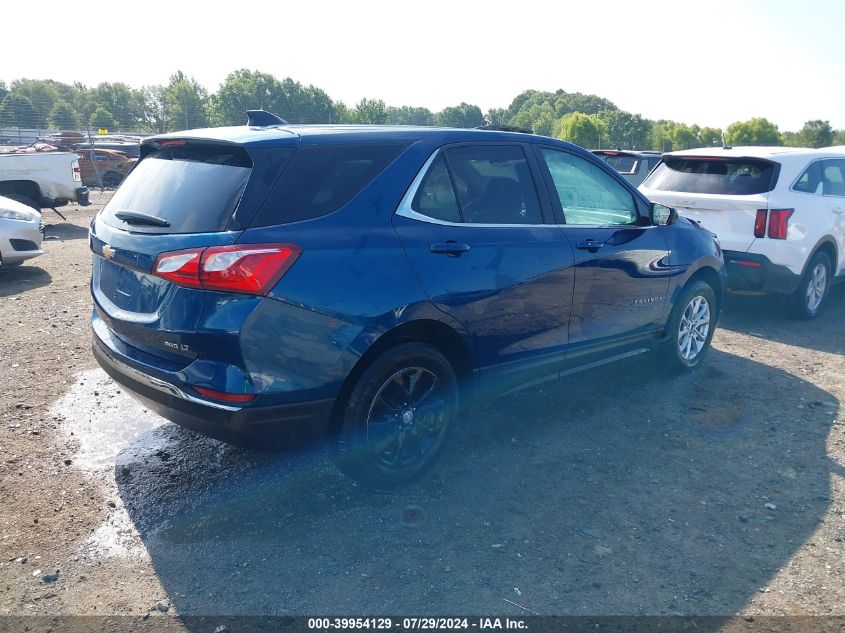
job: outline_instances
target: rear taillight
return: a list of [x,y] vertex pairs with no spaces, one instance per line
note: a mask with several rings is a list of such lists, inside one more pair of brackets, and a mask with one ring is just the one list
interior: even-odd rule
[[192,388],[199,394],[205,397],[225,402],[234,403],[247,403],[253,401],[258,396],[255,394],[242,394],[223,392],[196,386]]
[[768,237],[774,239],[786,239],[788,230],[788,221],[795,209],[774,209],[769,211],[768,232]]
[[72,168],[73,180],[77,182],[81,182],[81,172],[78,160],[72,160]]
[[301,253],[301,248],[292,244],[252,244],[246,245],[217,246],[164,253],[157,257],[152,272],[156,275],[182,286],[229,292],[260,295],[266,294],[287,271]]
[[755,238],[761,238],[765,237],[767,216],[768,211],[765,209],[757,210],[754,227],[754,234]]

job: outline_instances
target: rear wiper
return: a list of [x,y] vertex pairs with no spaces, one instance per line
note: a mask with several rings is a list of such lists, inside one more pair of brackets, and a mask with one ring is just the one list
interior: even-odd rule
[[122,210],[115,213],[115,217],[131,225],[146,225],[162,227],[169,227],[170,223],[162,218],[141,212],[126,210]]

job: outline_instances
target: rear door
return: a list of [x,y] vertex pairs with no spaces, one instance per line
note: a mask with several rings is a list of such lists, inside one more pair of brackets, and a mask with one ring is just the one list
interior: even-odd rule
[[544,147],[538,149],[561,221],[561,229],[572,245],[575,261],[575,287],[569,333],[570,346],[569,357],[574,362],[588,361],[590,356],[607,356],[609,348],[637,345],[639,340],[663,330],[665,322],[670,267],[668,247],[660,227],[644,223],[634,194],[603,169],[579,156],[562,150]]
[[[178,286],[150,273],[156,258],[160,253],[204,246],[233,244],[240,234],[236,212],[240,204],[254,208],[253,200],[263,198],[267,186],[251,177],[254,169],[253,158],[242,148],[235,145],[177,141],[166,141],[145,156],[127,178],[92,224],[90,241],[93,254],[92,290],[97,314],[123,342],[152,355],[180,364],[186,364],[197,356],[197,329],[203,306],[206,291]],[[290,156],[291,151],[275,151],[277,161]]]
[[747,252],[754,240],[754,225],[758,209],[768,209],[770,193],[775,186],[780,169],[777,163],[759,158],[692,156],[666,156],[639,188],[652,201],[674,208],[682,215],[698,222],[716,235],[725,250]]
[[413,268],[430,300],[441,310],[458,320],[474,338],[479,365],[494,373],[505,374],[516,382],[553,373],[564,359],[573,289],[573,256],[569,244],[537,197],[543,185],[522,144],[471,144],[440,149],[423,168],[394,216],[394,227],[405,248]]

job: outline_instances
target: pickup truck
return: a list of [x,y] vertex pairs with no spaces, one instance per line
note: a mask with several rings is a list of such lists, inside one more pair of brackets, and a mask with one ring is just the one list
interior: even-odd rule
[[31,153],[0,153],[0,195],[16,200],[37,210],[44,208],[55,208],[73,201],[85,207],[90,204],[88,188],[82,185],[79,156],[72,152],[35,152]]

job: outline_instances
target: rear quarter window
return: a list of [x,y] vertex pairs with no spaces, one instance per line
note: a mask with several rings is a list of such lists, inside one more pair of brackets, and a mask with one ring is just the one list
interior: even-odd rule
[[317,145],[299,147],[271,193],[252,223],[256,227],[280,224],[316,218],[336,210],[346,204],[406,148],[408,144],[358,144],[344,145]]
[[694,193],[733,195],[750,195],[768,192],[774,188],[779,170],[777,164],[766,160],[738,158],[737,159],[668,157],[654,169],[642,185],[653,190]]

